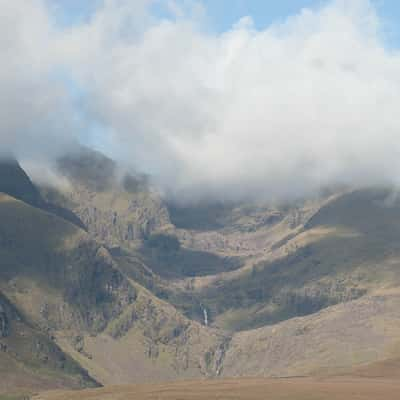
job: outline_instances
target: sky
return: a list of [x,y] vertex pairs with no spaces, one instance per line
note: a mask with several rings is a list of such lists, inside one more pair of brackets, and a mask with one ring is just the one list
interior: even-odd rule
[[76,148],[78,142],[103,151],[129,168],[150,175],[153,182],[165,195],[184,201],[203,199],[224,200],[252,198],[279,200],[307,195],[331,185],[400,184],[400,120],[397,113],[400,100],[400,42],[399,31],[400,5],[393,0],[260,1],[130,0],[12,0],[0,0],[0,51],[4,57],[0,69],[0,130],[1,152],[13,154],[36,165],[51,165],[55,158]]
[[[219,31],[223,31],[228,29],[242,17],[247,15],[253,18],[257,27],[261,29],[270,24],[294,14],[298,13],[302,8],[311,8],[320,7],[328,2],[325,0],[283,0],[279,1],[257,0],[204,0],[202,3],[215,29]],[[80,0],[48,0],[49,4],[58,10],[58,16],[63,23],[68,25],[82,21],[93,15],[101,3],[101,0],[87,0],[83,2]],[[374,0],[373,3],[380,14],[387,17],[391,16],[396,19],[400,14],[400,4],[395,0]],[[154,7],[161,9],[165,7],[162,1],[157,1]]]
[[[243,16],[252,16],[257,27],[262,28],[279,19],[282,19],[297,12],[304,7],[314,7],[320,4],[322,0],[290,0],[274,1],[252,0],[207,0],[202,2],[209,19],[210,24],[213,29],[221,32],[227,30]],[[92,15],[100,3],[98,0],[90,0],[83,2],[79,0],[50,0],[53,6],[58,9],[58,16],[61,23],[69,25],[86,19]],[[153,6],[161,14],[165,12],[163,3],[159,1]],[[389,0],[392,6],[396,3],[392,0]]]
[[[231,28],[238,20],[244,16],[251,16],[257,29],[262,29],[269,25],[283,20],[289,16],[294,15],[304,8],[318,8],[329,2],[325,0],[282,0],[278,1],[268,0],[204,0],[202,3],[204,7],[207,18],[209,28],[218,32],[223,32]],[[60,24],[67,25],[76,24],[86,20],[95,13],[96,9],[101,4],[101,0],[48,0],[53,8],[57,9],[57,17]],[[398,22],[400,18],[400,3],[396,0],[373,0],[372,2],[378,14],[385,19],[387,36],[393,46],[400,44],[400,28]],[[165,2],[158,0],[153,8],[161,14],[165,13]]]

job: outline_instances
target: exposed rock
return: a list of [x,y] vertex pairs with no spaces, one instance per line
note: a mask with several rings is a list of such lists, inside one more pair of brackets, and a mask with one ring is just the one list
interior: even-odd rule
[[7,337],[9,334],[9,324],[8,317],[3,306],[0,303],[0,337]]

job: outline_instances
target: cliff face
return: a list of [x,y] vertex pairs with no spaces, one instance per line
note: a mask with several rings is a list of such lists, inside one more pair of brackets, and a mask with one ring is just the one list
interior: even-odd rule
[[82,152],[59,160],[59,172],[69,179],[71,183],[70,190],[64,191],[64,204],[69,207],[81,218],[92,237],[104,243],[108,246],[134,246],[135,242],[139,242],[149,237],[152,232],[168,228],[170,224],[168,211],[156,193],[151,191],[144,178],[132,176],[119,170],[114,162],[98,153],[82,150]]

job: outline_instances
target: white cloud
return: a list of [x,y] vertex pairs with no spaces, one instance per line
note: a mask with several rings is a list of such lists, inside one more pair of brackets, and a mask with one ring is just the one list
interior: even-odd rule
[[55,37],[56,33],[43,2],[36,0],[16,1],[0,0],[0,51],[1,55],[0,76],[0,125],[1,153],[13,153],[21,157],[32,157],[47,156],[61,149],[65,149],[65,145],[71,141],[75,127],[74,118],[74,113],[65,88],[60,82],[56,75],[62,70],[54,56]]
[[[210,33],[203,27],[201,13],[180,8],[177,19],[156,18],[149,10],[150,1],[107,0],[88,23],[58,34],[49,46],[54,54],[43,53],[43,58],[50,57],[50,65],[59,63],[75,77],[86,93],[86,112],[88,117],[103,125],[107,134],[107,150],[142,171],[151,173],[164,189],[182,197],[211,196],[218,198],[253,196],[283,197],[306,193],[322,186],[338,183],[360,184],[397,181],[400,170],[400,122],[397,109],[400,102],[400,57],[398,52],[385,48],[381,35],[381,22],[368,0],[334,1],[317,10],[305,10],[281,23],[259,30],[254,28],[249,18],[242,19],[228,31],[221,34]],[[36,40],[46,41],[53,34],[48,31],[36,33],[37,26],[31,28],[36,35],[21,51],[21,58],[38,46]],[[53,94],[53,85],[46,79],[39,92]],[[33,113],[26,120],[36,121]]]

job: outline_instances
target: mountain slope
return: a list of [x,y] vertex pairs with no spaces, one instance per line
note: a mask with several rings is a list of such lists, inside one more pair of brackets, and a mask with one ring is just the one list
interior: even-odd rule
[[259,375],[272,376],[324,373],[343,373],[397,357],[398,301],[400,246],[400,203],[389,189],[372,189],[340,191],[283,206],[271,206],[267,204],[236,204],[185,206],[167,204],[149,185],[144,178],[122,173],[115,163],[100,154],[84,152],[61,161],[59,170],[71,183],[66,189],[42,188],[41,193],[44,203],[52,202],[78,216],[87,230],[49,209],[33,206],[6,195],[0,196],[0,257],[4,261],[0,273],[0,290],[23,315],[51,336],[64,353],[70,355],[98,381],[105,384],[160,381],[203,377]]
[[13,197],[21,200],[33,206],[40,206],[43,201],[39,192],[26,173],[15,159],[10,158],[0,160],[0,192],[5,193]]
[[[120,273],[114,268],[105,249],[89,239],[84,231],[60,218],[28,205],[5,195],[0,195],[0,236],[1,240],[0,255],[3,264],[0,272],[1,286],[10,299],[14,299],[30,315],[36,320],[45,322],[51,326],[67,328],[70,323],[75,323],[85,329],[96,331],[104,326],[108,318],[122,310],[123,306],[134,301],[134,291]],[[54,304],[38,304],[34,296],[41,294],[54,299]],[[59,308],[63,303],[66,309],[61,312]],[[32,296],[27,296],[27,292]]]
[[89,376],[85,370],[64,353],[48,336],[46,332],[28,322],[8,300],[5,296],[0,293],[0,393],[14,391],[18,388],[22,391],[41,390],[45,388],[71,388],[94,387],[98,384]]
[[128,280],[118,269],[116,263],[105,247],[95,241],[84,231],[77,226],[53,214],[4,194],[0,194],[0,257],[2,264],[0,271],[0,288],[15,306],[21,310],[26,318],[48,334],[55,346],[61,346],[65,354],[70,354],[101,383],[163,380],[214,375],[220,361],[219,347],[223,346],[225,338],[222,334],[204,327],[183,317],[176,309],[160,300],[136,283]]
[[193,285],[193,296],[209,309],[210,319],[217,326],[234,330],[242,330],[275,323],[292,317],[310,314],[331,305],[356,299],[381,286],[398,286],[400,275],[400,248],[398,240],[400,232],[400,208],[398,200],[392,197],[392,191],[384,189],[367,189],[348,192],[335,197],[320,207],[295,231],[286,240],[276,242],[262,258],[249,263],[246,268],[227,274],[222,274],[209,279],[197,278]]
[[7,350],[0,353],[0,365],[7,365],[8,382],[19,381],[21,385],[36,386],[35,379],[48,387],[90,385],[94,384],[83,369],[69,359],[59,348],[51,338],[54,332],[59,330],[75,332],[81,330],[96,332],[102,329],[108,320],[120,313],[124,305],[134,301],[135,291],[110,263],[100,246],[90,241],[85,232],[65,220],[22,202],[4,194],[0,194],[0,291],[7,300],[2,307],[6,309],[4,321],[8,321],[8,326],[2,342]]
[[17,160],[10,158],[8,159],[0,159],[0,193],[5,193],[30,205],[50,212],[84,229],[85,228],[82,222],[72,211],[67,208],[62,207],[51,202],[44,200],[38,188],[34,185],[29,177],[20,165]]
[[70,343],[62,337],[58,336],[57,340],[61,347],[69,353],[87,369],[96,379],[104,384],[124,384],[134,382],[152,382],[216,376],[220,368],[227,339],[222,332],[204,327],[184,317],[170,305],[156,298],[145,289],[135,284],[138,294],[137,300],[131,306],[126,308],[122,315],[110,323],[105,331],[98,335],[85,335],[81,337],[79,352],[73,350]]
[[304,317],[295,318],[270,326],[235,334],[231,342],[224,361],[223,375],[227,377],[238,376],[289,376],[334,375],[351,373],[360,367],[398,357],[400,349],[399,333],[400,329],[400,293],[397,288],[395,291],[385,291],[353,301],[326,308],[318,313]]

